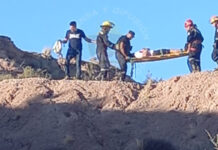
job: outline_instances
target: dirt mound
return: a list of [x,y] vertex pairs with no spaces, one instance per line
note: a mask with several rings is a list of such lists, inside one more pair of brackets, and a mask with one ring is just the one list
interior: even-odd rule
[[207,112],[212,113],[218,111],[218,85],[217,81],[218,77],[218,72],[205,72],[203,73],[194,73],[189,75],[174,77],[170,80],[161,82],[157,84],[148,83],[145,87],[141,92],[137,101],[131,104],[128,108],[128,110],[134,110],[137,108],[138,111],[141,106],[141,111],[146,110],[143,108],[148,108],[153,111],[167,111],[176,110],[176,111],[195,112],[202,113]]
[[185,150],[211,150],[213,147],[208,138],[205,129],[214,135],[218,132],[218,83],[215,82],[218,78],[218,72],[205,72],[203,73],[196,73],[180,77],[175,77],[167,81],[163,81],[157,84],[149,83],[144,86],[135,83],[131,83],[115,81],[110,82],[104,81],[50,80],[38,78],[5,80],[0,82],[0,150],[94,150],[137,150],[142,146],[146,147],[153,145],[157,147],[159,145],[168,147],[168,149]]

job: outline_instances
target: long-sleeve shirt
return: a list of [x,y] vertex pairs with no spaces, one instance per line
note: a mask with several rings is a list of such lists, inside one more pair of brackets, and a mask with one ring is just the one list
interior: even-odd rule
[[105,33],[101,31],[102,32],[98,32],[100,33],[98,34],[96,42],[97,42],[97,51],[106,51],[107,50],[107,46],[108,47],[112,49],[114,48],[114,44],[110,41],[109,41],[107,33]]
[[192,41],[198,40],[202,42],[203,42],[204,39],[200,31],[195,27],[196,28],[192,28],[189,32],[188,30],[187,42],[190,43],[194,42]]
[[215,48],[218,49],[218,28],[216,28],[215,31],[214,44]]

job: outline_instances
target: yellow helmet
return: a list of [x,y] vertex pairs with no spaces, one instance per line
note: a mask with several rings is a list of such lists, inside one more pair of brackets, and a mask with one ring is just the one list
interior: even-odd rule
[[108,27],[112,28],[116,25],[115,24],[109,21],[104,21],[101,25],[101,27]]
[[218,16],[212,16],[210,19],[210,23],[212,24],[216,22],[218,22]]

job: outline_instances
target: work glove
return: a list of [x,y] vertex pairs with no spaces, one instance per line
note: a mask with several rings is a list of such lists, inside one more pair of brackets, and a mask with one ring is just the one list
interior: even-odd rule
[[115,49],[118,50],[119,50],[119,44],[115,44]]
[[111,44],[109,47],[112,49],[118,51],[116,50],[120,50],[116,48],[118,48],[117,44]]
[[115,50],[119,50],[119,44],[115,44],[114,48]]

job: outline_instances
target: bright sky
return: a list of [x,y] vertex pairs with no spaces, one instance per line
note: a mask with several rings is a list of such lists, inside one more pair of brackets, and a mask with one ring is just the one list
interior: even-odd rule
[[[78,0],[80,1],[69,0],[1,0],[0,9],[0,35],[9,36],[20,49],[33,52],[41,52],[44,47],[52,47],[55,41],[64,38],[66,32],[69,28],[69,22],[73,20],[77,21],[78,28],[82,29],[88,37],[95,39],[100,29],[100,25],[103,21],[108,20],[115,23],[115,28],[111,30],[111,34],[109,34],[109,38],[112,42],[116,42],[118,37],[127,33],[130,29],[136,32],[136,36],[131,42],[133,49],[132,53],[142,48],[147,47],[154,50],[164,48],[183,48],[186,41],[187,34],[184,28],[184,20],[190,18],[197,24],[205,39],[203,43],[204,47],[201,57],[201,61],[202,71],[211,71],[217,66],[211,59],[212,46],[214,37],[214,28],[210,25],[209,20],[212,15],[218,15],[218,0],[212,0],[146,0],[136,1],[112,0],[108,1],[104,0]],[[187,57],[168,60],[137,64],[134,79],[142,83],[150,73],[153,79],[168,79],[174,76],[184,75],[189,73],[187,65]],[[90,58],[95,56],[95,50],[96,46],[88,43],[83,40],[83,55],[82,59],[88,61]],[[114,59],[114,50],[108,49],[109,54],[112,64],[117,65]],[[64,56],[66,55],[67,45],[63,49]],[[127,72],[130,73],[130,65]]]

